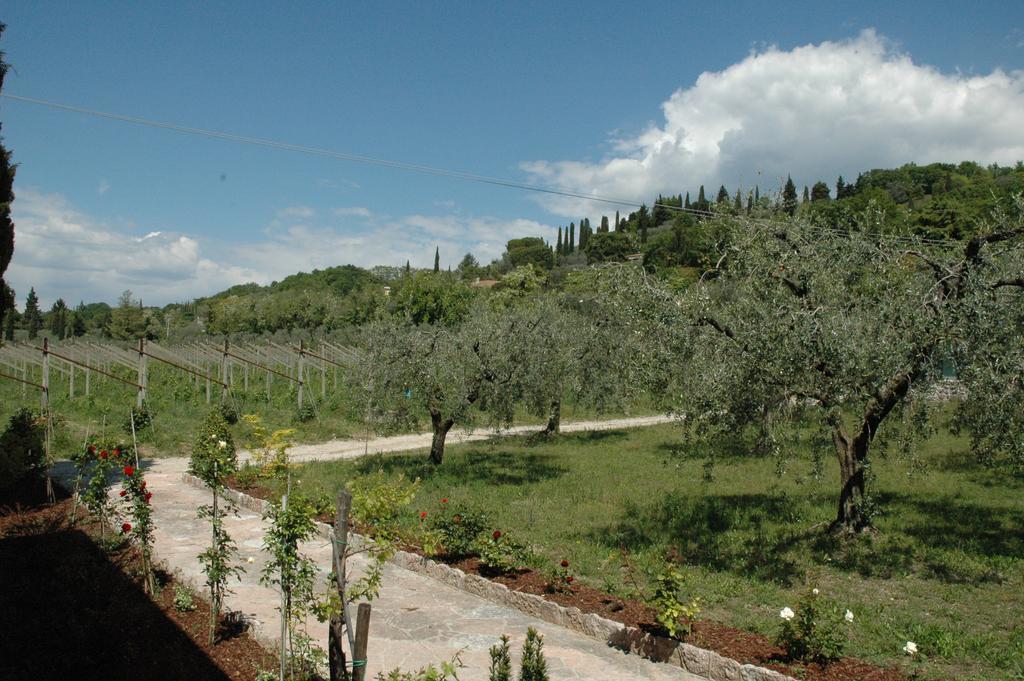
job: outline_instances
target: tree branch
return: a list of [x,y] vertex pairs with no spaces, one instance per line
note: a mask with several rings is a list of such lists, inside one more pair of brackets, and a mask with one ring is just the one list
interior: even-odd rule
[[1024,277],[1013,279],[1006,279],[998,281],[992,285],[992,288],[997,288],[1010,286],[1024,288]]

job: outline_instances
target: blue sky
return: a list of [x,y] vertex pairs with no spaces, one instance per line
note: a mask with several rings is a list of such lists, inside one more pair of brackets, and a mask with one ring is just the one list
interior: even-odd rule
[[[1024,155],[1024,4],[1018,2],[699,3],[451,3],[192,3],[56,2],[11,0],[0,14],[8,28],[0,45],[12,67],[3,92],[110,112],[296,144],[638,200],[720,184],[774,191],[789,172],[800,186],[873,167],[939,160],[1011,163]],[[557,227],[586,214],[595,220],[615,207],[175,133],[0,99],[4,139],[19,165],[15,188],[16,252],[7,276],[21,300],[33,284],[46,305],[57,298],[113,301],[128,287],[154,305],[187,299],[245,281],[269,282],[296,271],[345,263],[430,265],[436,243],[446,265],[470,250],[485,262],[499,255],[506,239],[526,235],[553,237]]]

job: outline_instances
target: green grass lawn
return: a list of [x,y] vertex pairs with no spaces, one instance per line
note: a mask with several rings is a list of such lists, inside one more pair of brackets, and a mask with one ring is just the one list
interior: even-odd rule
[[344,462],[302,465],[292,482],[309,495],[333,494],[350,479],[379,471],[423,480],[408,521],[411,528],[417,511],[435,509],[443,496],[488,511],[495,527],[515,534],[552,562],[567,557],[582,580],[611,592],[626,592],[620,565],[620,547],[627,548],[640,568],[655,568],[670,548],[686,558],[691,595],[703,599],[704,617],[774,636],[782,606],[794,606],[799,593],[813,585],[855,613],[847,653],[877,663],[914,669],[900,649],[908,639],[917,643],[923,654],[922,670],[926,677],[969,679],[1024,679],[1024,480],[978,468],[970,459],[965,442],[944,433],[929,440],[914,459],[878,459],[874,465],[874,491],[883,513],[876,519],[877,534],[842,542],[825,536],[821,526],[833,518],[837,471],[828,458],[819,477],[810,462],[792,461],[781,478],[772,459],[720,455],[711,483],[705,480],[704,459],[677,450],[678,433],[671,425],[627,431],[611,431],[562,436],[553,442],[532,445],[523,438],[449,447],[444,464],[436,469],[425,463],[425,452]]

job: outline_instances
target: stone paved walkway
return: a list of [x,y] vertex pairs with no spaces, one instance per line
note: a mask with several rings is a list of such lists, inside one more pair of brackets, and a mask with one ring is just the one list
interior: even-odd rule
[[[597,641],[448,586],[430,578],[389,564],[386,568],[381,596],[373,602],[368,659],[368,679],[397,666],[409,671],[450,658],[458,652],[465,666],[458,676],[465,681],[486,680],[490,649],[504,633],[512,638],[515,667],[527,627],[535,627],[545,636],[545,652],[553,681],[570,680],[621,681],[640,679],[663,681],[700,681],[697,677],[678,668],[626,654]],[[210,502],[208,494],[181,481],[188,462],[180,457],[143,461],[152,500],[156,530],[155,545],[158,560],[199,588],[204,582],[196,556],[208,545],[209,525],[196,519],[196,507]],[[227,600],[228,608],[242,612],[252,624],[256,637],[271,645],[279,637],[278,591],[259,585],[259,574],[268,556],[261,550],[264,525],[258,513],[240,508],[237,517],[229,518],[224,525],[239,547],[240,558],[247,570]],[[363,442],[354,454],[349,442],[303,448],[302,458],[345,458],[362,454]],[[318,538],[301,548],[321,567],[320,583],[324,583],[331,561],[330,543]],[[391,451],[425,446],[417,435],[371,441],[371,451]],[[308,631],[326,648],[326,626],[311,620]],[[648,424],[618,420],[612,428]],[[357,556],[350,564],[357,572],[366,564]],[[481,439],[483,432],[465,438]]]

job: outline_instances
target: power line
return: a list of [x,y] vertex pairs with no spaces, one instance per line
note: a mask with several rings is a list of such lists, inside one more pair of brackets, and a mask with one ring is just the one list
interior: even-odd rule
[[541,185],[520,182],[461,171],[341,152],[318,147],[300,145],[218,131],[186,126],[149,119],[95,110],[73,105],[5,93],[0,93],[0,97],[47,107],[101,118],[195,135],[282,150],[321,156],[354,162],[465,180],[530,191],[632,207],[642,205],[642,201],[601,196]]
[[[493,177],[462,171],[354,154],[321,148],[295,144],[219,131],[180,125],[172,123],[96,110],[74,105],[0,92],[0,97],[22,102],[116,121],[162,129],[187,134],[359,163],[475,182],[510,188],[633,208],[646,204],[642,201],[599,195]],[[958,244],[957,240],[887,235],[890,240],[916,244],[923,243],[937,245]],[[681,213],[686,213],[703,217],[715,217],[716,212],[656,202],[651,206]],[[787,223],[769,218],[746,216],[748,222],[772,226],[781,226]],[[844,233],[843,229],[816,225],[812,229],[839,236]]]

